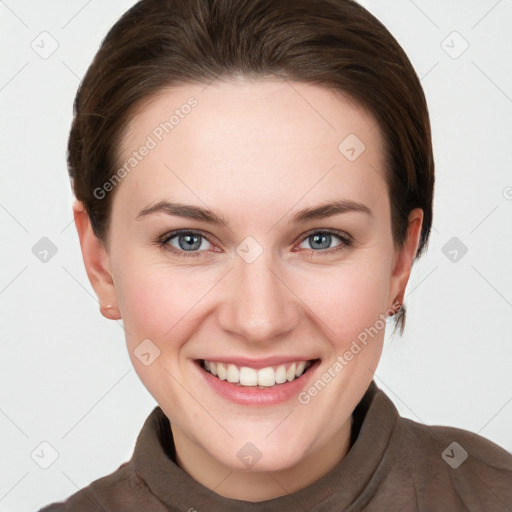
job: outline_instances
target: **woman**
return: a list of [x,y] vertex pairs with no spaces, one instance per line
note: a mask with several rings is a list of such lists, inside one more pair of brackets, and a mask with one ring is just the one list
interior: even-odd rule
[[70,138],[68,164],[76,199],[74,214],[86,269],[105,317],[123,320],[130,357],[138,376],[158,403],[141,430],[132,459],[113,473],[44,510],[164,511],[289,510],[511,510],[512,456],[492,442],[469,432],[448,427],[429,427],[400,417],[391,401],[372,381],[380,357],[387,322],[402,330],[405,322],[404,294],[413,262],[425,251],[431,230],[434,168],[428,110],[420,83],[402,48],[379,21],[358,4],[349,0],[296,1],[240,0],[143,0],[130,9],[110,30],[79,88]]

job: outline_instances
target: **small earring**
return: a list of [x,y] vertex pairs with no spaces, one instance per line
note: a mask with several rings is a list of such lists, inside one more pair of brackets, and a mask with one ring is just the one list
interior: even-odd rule
[[111,310],[113,309],[113,305],[109,304],[108,305],[104,305],[100,304],[100,310],[105,316],[105,314],[109,316],[110,318],[111,314]]
[[100,310],[101,314],[107,318],[112,319],[114,319],[117,313],[116,312],[115,307],[111,304],[104,305],[100,304]]

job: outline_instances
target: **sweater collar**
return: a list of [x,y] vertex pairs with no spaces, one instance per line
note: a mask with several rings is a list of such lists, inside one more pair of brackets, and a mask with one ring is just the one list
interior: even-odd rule
[[375,486],[388,459],[385,454],[399,417],[396,407],[373,380],[353,413],[354,420],[351,447],[347,454],[335,468],[315,482],[296,492],[261,502],[252,502],[227,498],[219,495],[196,481],[177,465],[173,439],[169,421],[160,407],[156,407],[147,418],[137,440],[132,459],[129,463],[130,469],[142,479],[157,498],[172,509],[187,512],[191,510],[207,510],[211,512],[281,512],[285,510],[303,510],[314,511],[333,510],[332,503],[336,504],[336,509],[343,510],[354,504],[367,486]]

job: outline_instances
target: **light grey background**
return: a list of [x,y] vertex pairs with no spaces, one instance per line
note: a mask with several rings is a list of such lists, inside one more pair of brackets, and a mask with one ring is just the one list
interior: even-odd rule
[[[0,69],[1,151],[0,225],[2,244],[2,264],[0,268],[1,381],[0,420],[2,463],[0,467],[0,511],[36,510],[53,501],[62,500],[94,480],[113,471],[130,458],[138,431],[156,403],[137,378],[125,349],[122,325],[103,318],[85,272],[71,213],[72,198],[65,159],[74,96],[79,83],[107,31],[134,2],[64,1],[33,2],[9,0],[0,3],[2,65]],[[433,231],[428,252],[414,267],[406,299],[408,318],[404,336],[388,339],[375,379],[404,416],[429,424],[443,424],[473,430],[512,452],[512,230],[512,63],[511,0],[451,1],[360,1],[386,25],[406,51],[422,81],[431,113],[437,179]],[[42,237],[49,238],[58,251],[42,263],[31,250]],[[49,56],[45,54],[57,43],[59,47]],[[463,256],[461,243],[468,249]]]

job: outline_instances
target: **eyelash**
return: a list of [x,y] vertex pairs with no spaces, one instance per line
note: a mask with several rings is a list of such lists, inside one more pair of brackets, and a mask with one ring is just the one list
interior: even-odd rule
[[[328,234],[336,236],[340,241],[341,243],[333,248],[329,249],[316,250],[310,249],[310,255],[315,257],[329,255],[349,247],[353,244],[352,238],[348,235],[346,233],[331,229],[317,229],[305,233],[299,243],[302,243],[303,241],[316,234]],[[208,251],[189,251],[179,250],[169,245],[169,241],[178,236],[183,235],[198,235],[204,238],[210,243],[212,243],[205,234],[199,231],[183,230],[178,230],[167,233],[158,239],[156,240],[156,244],[164,249],[180,257],[197,257]]]

